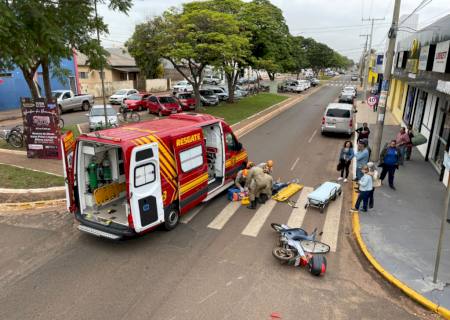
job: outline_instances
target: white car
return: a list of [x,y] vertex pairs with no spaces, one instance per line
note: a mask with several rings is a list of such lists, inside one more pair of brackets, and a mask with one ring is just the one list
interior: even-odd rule
[[193,87],[187,80],[183,80],[176,83],[173,88],[173,92],[174,94],[180,92],[191,92],[193,91]]
[[205,76],[203,79],[203,84],[218,85],[223,81],[219,78],[218,77],[209,75],[210,76]]
[[109,101],[110,104],[119,104],[121,105],[127,98],[133,94],[140,93],[135,89],[122,89],[117,91],[112,95],[110,96]]
[[[90,109],[90,113],[86,114],[89,118],[89,128],[91,132],[96,130],[105,128],[105,114],[103,105],[95,105]],[[118,125],[118,120],[117,113],[113,107],[107,104],[106,111],[107,119],[109,124],[108,127],[110,126],[114,127]]]
[[355,87],[351,86],[346,86],[348,87],[344,87],[341,92],[341,95],[351,95],[355,98],[357,94],[356,89]]
[[307,80],[298,80],[299,84],[303,85],[306,88],[304,89],[309,89],[311,86],[311,82]]

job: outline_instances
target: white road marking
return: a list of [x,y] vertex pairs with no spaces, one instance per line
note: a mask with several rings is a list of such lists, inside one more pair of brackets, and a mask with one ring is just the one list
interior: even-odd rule
[[323,228],[323,233],[321,239],[321,241],[329,245],[331,252],[336,252],[337,246],[338,236],[339,232],[340,218],[342,207],[343,197],[343,193],[335,200],[330,202],[326,211],[326,217],[325,222]]
[[304,207],[307,201],[307,198],[308,194],[314,190],[312,187],[304,187],[301,191],[301,192],[300,196],[296,203],[296,208],[293,209],[291,214],[287,223],[287,225],[293,228],[300,227],[301,227],[306,213],[306,209]]
[[213,296],[219,292],[216,290],[214,291],[204,298],[197,303],[200,304],[201,304]]
[[258,204],[259,208],[256,212],[253,217],[242,232],[241,234],[249,236],[256,237],[264,224],[269,215],[276,205],[278,203],[274,200],[271,199],[264,204],[265,205]]
[[299,160],[299,158],[297,158],[293,164],[290,170],[291,171],[293,171]]
[[222,229],[223,227],[239,208],[241,205],[239,201],[234,201],[236,202],[230,202],[215,218],[208,226],[208,228],[210,228],[218,230]]
[[203,205],[201,205],[196,208],[190,211],[186,214],[181,217],[180,219],[180,223],[187,224],[203,209]]
[[317,128],[313,133],[309,140],[308,139],[308,143],[311,143],[312,140],[317,133]]

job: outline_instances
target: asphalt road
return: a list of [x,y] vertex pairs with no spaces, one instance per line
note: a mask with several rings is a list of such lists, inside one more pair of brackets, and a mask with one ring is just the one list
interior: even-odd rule
[[[307,211],[301,225],[309,231],[314,227],[327,231],[323,238],[337,232],[336,251],[328,254],[327,274],[320,278],[313,277],[306,270],[279,264],[272,256],[271,251],[276,242],[276,235],[270,227],[270,222],[286,223],[292,215],[292,208],[284,203],[275,204],[260,229],[252,218],[268,208],[255,212],[241,206],[219,230],[207,228],[229,203],[223,195],[211,201],[171,232],[156,231],[137,239],[121,242],[112,242],[79,233],[71,217],[62,210],[47,212],[35,212],[31,215],[0,215],[0,319],[269,319],[272,312],[280,313],[282,319],[300,319],[304,317],[319,319],[428,319],[435,317],[410,301],[376,274],[360,254],[351,234],[350,216],[348,212],[350,201],[350,185],[345,185],[343,197],[323,214],[311,208]],[[326,87],[242,138],[253,161],[275,160],[274,177],[286,180],[298,177],[308,188],[337,177],[335,167],[339,148],[345,139],[320,136],[320,118],[327,103],[336,100],[340,87]],[[256,231],[256,236],[244,235],[245,231]],[[334,223],[328,220],[330,216],[338,217]]]

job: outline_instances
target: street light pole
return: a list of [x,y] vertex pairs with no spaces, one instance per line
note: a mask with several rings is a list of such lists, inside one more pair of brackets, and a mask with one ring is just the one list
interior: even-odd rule
[[[360,37],[365,37],[366,39],[364,49],[360,62],[359,78],[363,81],[364,81],[363,74],[365,63],[367,47],[368,43],[368,39],[369,35],[367,34],[363,34],[365,35],[360,35]],[[360,83],[362,85],[361,81]]]
[[[104,78],[104,70],[103,61],[101,58],[100,65],[100,73],[102,92],[102,96],[104,109],[105,123],[105,128],[109,127],[108,126],[107,110],[106,105],[105,91]],[[99,29],[98,26],[98,21],[97,4],[97,0],[94,1],[95,7],[96,29],[98,43],[100,47],[101,46]]]
[[371,60],[372,41],[373,37],[373,33],[374,21],[380,21],[385,19],[383,18],[374,19],[376,18],[370,18],[368,19],[362,19],[362,21],[371,21],[371,28],[369,46],[367,55],[367,59],[365,65],[364,73],[363,92],[364,93],[363,98],[363,102],[364,104],[367,99],[367,89],[368,83],[369,67]]
[[399,17],[400,7],[401,0],[395,0],[392,22],[388,35],[389,40],[388,47],[386,54],[385,65],[384,69],[382,86],[380,95],[379,100],[377,112],[377,119],[374,142],[372,150],[372,156],[374,161],[378,161],[381,147],[384,123],[385,118],[387,95],[388,97],[389,85],[394,55],[396,39],[396,35],[398,28]]

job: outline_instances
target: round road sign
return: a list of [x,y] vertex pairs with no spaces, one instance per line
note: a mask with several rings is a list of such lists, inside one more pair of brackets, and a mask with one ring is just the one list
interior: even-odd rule
[[371,96],[367,98],[367,102],[369,106],[374,106],[377,102],[377,97],[375,96]]

